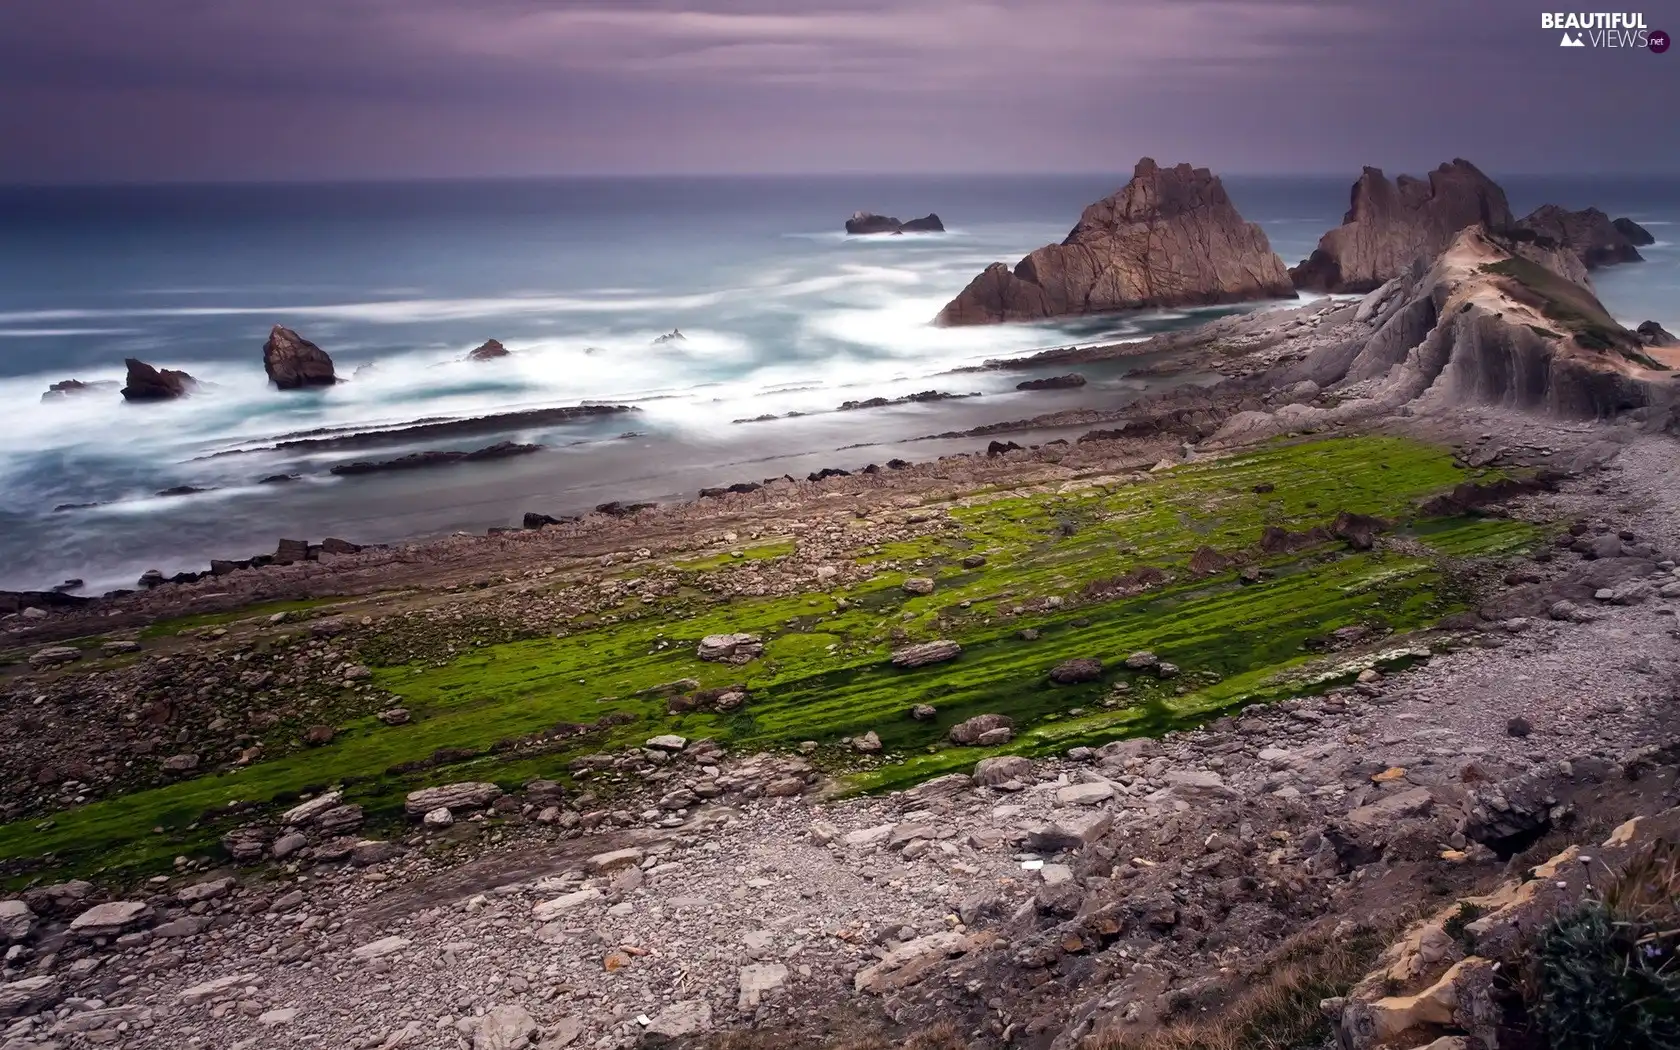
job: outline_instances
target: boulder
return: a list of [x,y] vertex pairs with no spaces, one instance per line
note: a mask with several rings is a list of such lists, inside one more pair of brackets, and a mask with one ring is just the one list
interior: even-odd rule
[[1295,287],[1317,291],[1351,293],[1371,291],[1405,272],[1418,260],[1432,258],[1444,250],[1464,228],[1479,224],[1498,230],[1509,227],[1513,220],[1503,190],[1468,161],[1457,158],[1431,172],[1426,182],[1404,174],[1391,184],[1380,169],[1367,166],[1352,188],[1351,205],[1340,226],[1325,234],[1309,258],[1289,271]]
[[65,996],[65,988],[60,978],[52,974],[43,974],[0,985],[0,1019],[9,1019],[37,1013],[57,1005]]
[[78,915],[69,925],[71,934],[89,938],[114,936],[141,926],[152,917],[152,910],[145,902],[129,901],[114,901],[94,906]]
[[1622,263],[1642,261],[1642,257],[1634,246],[1605,213],[1595,208],[1572,211],[1553,205],[1544,205],[1519,221],[1516,228],[1544,239],[1546,246],[1560,248],[1573,252],[1587,269]]
[[469,352],[468,359],[476,361],[486,361],[509,356],[509,351],[497,340],[491,339]]
[[935,590],[935,582],[931,578],[923,577],[909,577],[902,582],[901,589],[908,594],[920,596],[930,594]]
[[516,1004],[505,1004],[494,1007],[477,1019],[472,1038],[472,1050],[520,1050],[529,1046],[541,1028],[528,1011]]
[[332,385],[338,381],[331,358],[319,347],[292,330],[275,324],[263,349],[264,368],[269,378],[280,390],[292,390]]
[[127,369],[126,381],[121,393],[125,400],[132,402],[170,400],[185,396],[197,387],[197,381],[186,372],[168,369],[160,369],[134,358],[127,358],[125,362]]
[[1055,666],[1049,673],[1050,680],[1057,684],[1068,685],[1092,682],[1102,678],[1103,666],[1100,659],[1092,658],[1075,658],[1063,662]]
[[763,640],[757,635],[746,633],[708,635],[699,642],[696,655],[701,660],[734,664],[746,664],[763,654]]
[[893,666],[905,669],[916,668],[931,664],[945,662],[956,658],[962,651],[960,644],[950,640],[937,640],[929,642],[913,644],[893,651],[891,659]]
[[484,808],[502,795],[502,790],[495,784],[480,782],[464,782],[416,790],[409,793],[405,800],[405,812],[412,817],[418,817],[440,808],[451,810],[468,810]]
[[1012,730],[1014,726],[1013,720],[1004,715],[992,713],[979,715],[968,719],[952,727],[949,732],[949,739],[954,743],[960,745],[978,745],[986,734],[1000,730]]
[[1011,781],[1025,782],[1033,779],[1033,766],[1031,760],[1019,755],[1006,755],[986,758],[977,763],[973,775],[974,783],[992,788]]
[[852,739],[852,748],[859,753],[880,753],[883,749],[883,745],[877,733],[870,731]]
[[1218,179],[1207,169],[1183,164],[1165,169],[1147,157],[1137,163],[1132,180],[1116,194],[1090,205],[1063,243],[1038,248],[1011,268],[995,262],[973,280],[936,318],[936,324],[951,326],[1034,320],[1151,307],[1235,302],[1295,295],[1287,272],[1259,226],[1243,220]]
[[80,658],[81,650],[67,646],[50,646],[37,651],[29,657],[28,662],[31,667],[39,669],[53,667],[72,662]]
[[0,944],[12,944],[26,940],[34,930],[37,919],[36,915],[25,901],[13,899],[0,901]]

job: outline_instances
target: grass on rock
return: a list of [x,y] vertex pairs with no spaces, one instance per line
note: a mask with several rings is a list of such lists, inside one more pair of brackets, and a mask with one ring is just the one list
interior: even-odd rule
[[[1298,531],[1329,523],[1342,509],[1404,521],[1420,500],[1475,476],[1442,450],[1394,438],[1360,437],[1286,444],[1155,474],[991,493],[957,502],[942,532],[852,553],[877,574],[853,586],[774,597],[725,599],[688,586],[653,605],[628,607],[614,624],[580,623],[566,636],[485,645],[447,661],[376,666],[374,679],[413,712],[412,724],[390,728],[369,717],[344,725],[331,745],[251,765],[0,827],[0,860],[52,855],[58,870],[142,867],[214,841],[217,814],[234,802],[277,806],[301,792],[339,783],[376,818],[396,818],[404,793],[423,784],[475,779],[515,786],[538,775],[565,780],[567,763],[579,754],[633,746],[660,732],[716,739],[735,749],[790,748],[807,739],[829,746],[872,729],[887,753],[859,768],[844,748],[825,746],[816,758],[844,773],[856,791],[904,787],[999,751],[1040,754],[1193,724],[1246,704],[1291,696],[1359,668],[1312,668],[1320,683],[1302,684],[1329,631],[1360,625],[1378,636],[1423,628],[1466,603],[1446,563],[1513,552],[1537,538],[1533,526],[1496,519],[1438,519],[1405,525],[1406,549],[1354,552],[1335,540],[1289,554],[1263,555],[1256,546],[1266,525]],[[669,714],[655,687],[688,677],[709,687],[744,684],[751,699],[736,712]],[[958,720],[991,711],[1015,718],[1018,737],[994,752],[949,746],[945,735]],[[707,634],[751,631],[766,640],[764,657],[740,667],[697,660],[695,643]],[[901,644],[937,638],[960,641],[964,653],[952,662],[906,671],[891,667],[889,654]],[[1259,582],[1242,582],[1235,567],[1199,577],[1188,570],[1190,556],[1207,546],[1265,570]],[[1053,686],[1048,670],[1074,657],[1098,657],[1106,668],[1100,682]],[[1164,585],[1113,597],[1089,587],[1148,566],[1168,574]],[[1180,677],[1164,681],[1124,670],[1124,657],[1144,648],[1182,668]],[[563,723],[603,726],[562,746],[517,747]],[[789,542],[744,548],[743,557],[799,557]],[[932,595],[909,596],[899,586],[911,574],[937,580]],[[448,748],[465,759],[430,768],[397,770]],[[910,707],[926,703],[939,710],[932,723],[910,719]],[[983,568],[962,566],[972,553],[987,557]],[[683,572],[711,563],[676,562]]]

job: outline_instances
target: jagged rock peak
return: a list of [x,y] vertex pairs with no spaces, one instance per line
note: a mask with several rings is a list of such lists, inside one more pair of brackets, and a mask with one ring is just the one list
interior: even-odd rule
[[492,360],[509,356],[510,352],[497,339],[491,339],[469,352],[468,356],[471,360],[480,361]]
[[126,358],[125,362],[127,369],[126,383],[121,392],[126,401],[147,401],[170,400],[185,396],[198,386],[196,380],[184,371],[157,368],[147,363],[134,358]]
[[319,347],[288,328],[276,324],[272,329],[263,351],[264,367],[269,378],[279,389],[289,390],[332,385],[338,381],[331,358]]
[[1294,295],[1286,270],[1259,227],[1242,219],[1219,179],[1207,169],[1184,164],[1164,169],[1147,156],[1137,163],[1132,179],[1118,192],[1089,206],[1063,243],[1038,248],[1011,269],[1003,263],[992,264],[939,313],[936,324],[965,325],[1042,319],[1140,308],[1234,302]]
[[1405,272],[1414,262],[1431,259],[1447,248],[1459,231],[1476,224],[1495,230],[1512,226],[1511,212],[1503,190],[1470,162],[1460,158],[1439,166],[1424,180],[1403,174],[1391,183],[1379,168],[1367,166],[1351,188],[1349,208],[1341,225],[1325,234],[1310,257],[1289,271],[1296,288],[1330,292],[1366,292]]
[[1615,264],[1642,261],[1642,257],[1621,227],[1597,207],[1574,212],[1549,203],[1540,207],[1517,223],[1518,231],[1527,231],[1553,245],[1574,252],[1586,268],[1592,269]]

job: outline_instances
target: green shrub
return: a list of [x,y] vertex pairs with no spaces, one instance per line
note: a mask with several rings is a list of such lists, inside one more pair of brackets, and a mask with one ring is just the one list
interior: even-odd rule
[[1550,1048],[1613,1047],[1622,1050],[1680,1050],[1680,847],[1661,841],[1629,865],[1605,894],[1558,918],[1541,933],[1533,952],[1524,996],[1530,1018]]

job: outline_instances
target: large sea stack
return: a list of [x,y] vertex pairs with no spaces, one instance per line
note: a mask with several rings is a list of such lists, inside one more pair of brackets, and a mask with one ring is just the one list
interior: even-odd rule
[[265,370],[269,378],[279,389],[289,390],[332,385],[337,382],[332,360],[321,348],[286,327],[275,325],[264,347],[263,357]]
[[1458,231],[1479,224],[1491,229],[1503,229],[1513,224],[1509,206],[1501,188],[1466,160],[1456,159],[1430,172],[1427,181],[1402,174],[1391,184],[1380,169],[1366,166],[1351,190],[1351,204],[1340,226],[1325,234],[1309,258],[1289,271],[1296,288],[1327,292],[1357,293],[1370,291],[1408,270],[1414,262],[1431,260],[1452,243]]
[[1258,225],[1245,222],[1212,172],[1185,164],[1165,169],[1146,157],[1138,162],[1132,179],[1121,191],[1088,207],[1063,243],[1037,249],[1011,269],[1001,262],[990,266],[937,315],[936,323],[949,326],[1032,320],[1141,308],[1237,302],[1295,295],[1286,269]]
[[[1574,253],[1586,268],[1592,269],[1615,264],[1642,261],[1642,257],[1620,224],[1624,219],[1613,222],[1607,214],[1594,207],[1579,211],[1570,211],[1556,205],[1544,205],[1519,221],[1518,227]],[[1634,224],[1628,223],[1635,230],[1643,231]]]
[[138,359],[128,358],[125,362],[127,369],[126,383],[121,392],[127,401],[149,401],[170,400],[187,395],[197,386],[196,380],[184,371],[157,368]]

